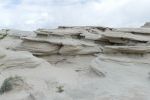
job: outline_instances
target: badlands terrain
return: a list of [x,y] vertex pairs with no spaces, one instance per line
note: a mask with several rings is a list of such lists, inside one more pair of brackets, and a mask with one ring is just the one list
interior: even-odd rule
[[113,28],[97,26],[76,26],[72,27],[66,26],[61,26],[56,29],[38,29],[34,31],[23,31],[11,29],[4,29],[0,30],[0,100],[150,100],[150,23],[146,23],[145,25],[139,28]]

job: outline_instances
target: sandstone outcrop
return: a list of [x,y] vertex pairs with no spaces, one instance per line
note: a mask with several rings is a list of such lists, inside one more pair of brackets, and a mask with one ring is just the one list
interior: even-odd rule
[[0,85],[7,77],[16,76],[14,75],[21,76],[26,84],[27,88],[23,88],[22,90],[11,91],[0,95],[0,100],[42,100],[108,100],[150,100],[150,95],[149,97],[150,89],[150,81],[149,77],[150,67],[150,28],[147,28],[148,24],[145,24],[144,27],[138,28],[113,28],[97,26],[71,26],[73,27],[65,26],[61,26],[56,29],[38,29],[32,32],[8,29],[4,29],[0,31]]

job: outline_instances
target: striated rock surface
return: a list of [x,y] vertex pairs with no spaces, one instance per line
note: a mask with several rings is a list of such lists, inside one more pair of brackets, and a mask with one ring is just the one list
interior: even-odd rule
[[[0,100],[68,100],[150,100],[150,80],[149,76],[150,70],[150,29],[146,23],[143,28],[113,28],[97,26],[71,26],[73,27],[65,26],[61,26],[56,29],[38,29],[32,32],[8,29],[2,29],[0,32],[0,87],[5,82],[3,81],[9,77],[20,76],[23,81],[23,85],[19,85],[19,89],[14,89],[11,91],[4,93],[0,95]],[[13,86],[16,86],[17,82],[13,82]]]
[[[34,37],[23,37],[21,38],[23,41],[21,45],[16,48],[16,49],[21,50],[25,50],[30,51],[35,55],[39,56],[46,55],[58,54],[67,55],[73,55],[80,54],[78,55],[87,54],[93,54],[101,52],[101,45],[95,43],[95,39],[89,38],[87,38],[92,36],[90,35],[97,34],[95,35],[100,35],[98,32],[104,31],[102,30],[96,29],[96,26],[95,28],[85,27],[77,27],[73,28],[67,27],[65,28],[60,28],[51,30],[49,29],[39,29],[34,32],[38,34]],[[93,33],[90,32],[91,30]]]

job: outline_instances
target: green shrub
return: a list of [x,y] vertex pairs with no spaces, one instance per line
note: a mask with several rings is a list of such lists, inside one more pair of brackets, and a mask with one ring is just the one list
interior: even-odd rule
[[62,93],[64,90],[64,88],[63,90],[64,86],[60,86],[56,88],[59,89],[57,91],[58,93]]
[[16,86],[16,82],[19,81],[23,81],[20,77],[16,76],[17,77],[9,77],[5,79],[0,89],[0,94],[2,94],[6,92],[11,91],[13,88],[15,84]]
[[0,39],[2,39],[6,37],[8,35],[4,34],[0,34]]

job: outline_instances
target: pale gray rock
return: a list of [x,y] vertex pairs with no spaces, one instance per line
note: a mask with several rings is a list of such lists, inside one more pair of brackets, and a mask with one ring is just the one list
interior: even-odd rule
[[[147,73],[149,72],[149,67],[147,66],[150,66],[149,64],[145,64],[132,62],[126,62],[126,60],[119,61],[122,59],[115,55],[118,60],[108,59],[101,58],[101,56],[93,60],[91,67],[93,68],[97,68],[100,72],[105,73],[106,77],[101,80],[100,79],[98,85],[99,83],[100,88],[98,88],[102,91],[105,91],[106,95],[100,95],[96,97],[97,99],[104,100],[109,100],[113,99],[118,100],[136,100],[139,98],[142,100],[149,100],[148,92],[150,87],[149,86],[149,81]],[[141,82],[145,81],[144,82],[144,83]],[[139,95],[134,95],[137,94]],[[128,59],[127,57],[126,59]],[[107,94],[106,92],[107,90]],[[129,92],[130,90],[130,94]],[[140,59],[139,60],[140,62]],[[102,88],[103,87],[105,88]],[[124,96],[125,95],[127,96]]]
[[[142,53],[140,54],[150,53],[150,46],[105,46],[106,51],[108,49],[110,49],[117,52],[131,53],[135,54],[133,53]],[[110,52],[111,52],[111,51],[110,50]]]
[[31,31],[25,31],[12,29],[5,29],[6,33],[9,35],[19,37],[26,37],[28,36],[33,37],[37,35],[33,32]]
[[150,29],[148,28],[118,28],[112,31],[126,32],[137,34],[148,35],[150,34]]
[[59,49],[59,46],[57,45],[51,44],[47,42],[33,41],[23,41],[21,45],[16,48],[16,50],[29,51],[34,55],[43,56],[44,55],[57,54]]
[[0,96],[0,100],[67,100],[139,100],[150,100],[150,95],[149,97],[150,89],[150,81],[148,73],[150,72],[150,32],[149,28],[112,28],[97,26],[61,26],[55,29],[39,29],[33,32],[24,31],[9,29],[0,31],[0,37],[2,37],[0,40],[0,86],[7,77],[16,76],[21,76],[25,82],[29,86],[26,90],[22,85],[19,90],[11,91],[4,94]]
[[[57,54],[57,53],[65,55],[66,54],[72,55],[81,54],[92,54],[101,52],[100,46],[99,46],[92,41],[85,40],[81,40],[77,38],[75,39],[71,37],[66,37],[65,34],[69,34],[62,31],[60,31],[62,36],[61,37],[59,36],[53,36],[49,35],[45,37],[38,36],[40,35],[38,34],[37,33],[37,37],[22,37],[23,42],[22,42],[21,46],[20,46],[16,49],[21,50],[26,50],[31,52],[35,55],[41,56],[42,55],[46,55]],[[68,32],[71,30],[67,30]],[[59,32],[57,33],[56,31],[57,35]],[[76,33],[75,31],[74,33]],[[64,33],[64,35],[62,34]]]
[[146,28],[150,28],[150,22],[147,22],[141,27]]
[[42,61],[40,62],[38,59],[28,52],[20,52],[22,51],[18,52],[15,52],[11,51],[1,48],[0,49],[1,53],[0,54],[0,70],[5,70],[11,68],[11,69],[14,68],[21,68],[19,69],[28,68],[33,68],[39,66]]
[[11,36],[8,35],[6,36],[2,39],[0,41],[0,46],[7,49],[13,49],[20,45],[21,45],[22,41],[20,38],[21,37]]
[[46,36],[50,35],[54,35],[63,36],[69,35],[69,36],[73,35],[77,35],[81,34],[84,30],[74,29],[40,29],[36,31],[35,32],[39,35],[48,35]]
[[71,46],[67,45],[69,46],[64,46],[60,49],[59,53],[63,55],[68,55],[66,54],[73,55],[81,55],[79,54],[83,55],[87,55],[94,54],[102,52],[101,48],[97,46],[93,47],[94,46],[89,47],[91,46]]
[[113,43],[113,39],[120,39],[120,42],[122,39],[122,42],[126,40],[129,40],[141,42],[146,42],[150,41],[150,36],[147,36],[135,34],[122,32],[113,32],[109,31],[111,32],[105,32],[102,36],[102,38],[106,38],[107,39],[111,42],[111,39]]

